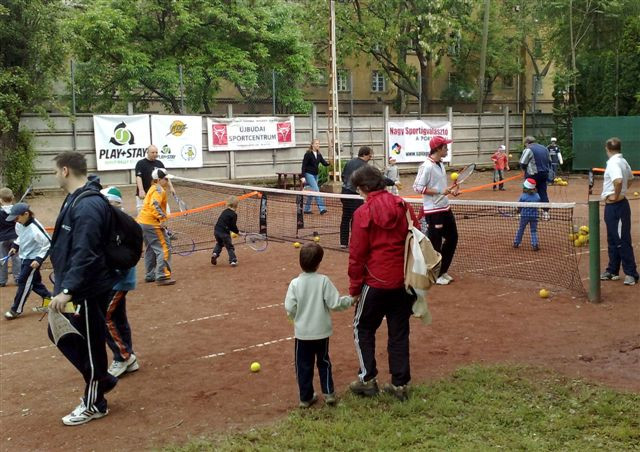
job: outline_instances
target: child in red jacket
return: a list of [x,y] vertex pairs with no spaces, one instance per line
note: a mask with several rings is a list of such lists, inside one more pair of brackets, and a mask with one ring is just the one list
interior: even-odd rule
[[[500,145],[498,150],[492,155],[491,159],[494,164],[494,173],[493,182],[504,181],[504,170],[510,170],[507,154],[505,153],[506,149],[504,145]],[[504,185],[505,184],[501,183],[493,186],[494,192],[498,186],[499,190],[504,191]]]

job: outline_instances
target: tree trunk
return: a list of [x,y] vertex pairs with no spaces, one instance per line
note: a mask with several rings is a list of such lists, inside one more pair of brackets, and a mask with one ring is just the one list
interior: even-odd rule
[[428,113],[429,109],[428,101],[429,97],[429,60],[426,55],[422,52],[416,52],[416,55],[419,61],[420,72],[421,76],[420,80],[421,86],[421,113]]
[[[9,130],[0,134],[0,186],[5,186],[7,183],[7,179],[5,176],[5,171],[7,167],[7,160],[10,153],[15,151],[18,143],[19,127],[19,121],[12,124]],[[22,113],[21,111],[16,113],[16,117],[20,118]]]

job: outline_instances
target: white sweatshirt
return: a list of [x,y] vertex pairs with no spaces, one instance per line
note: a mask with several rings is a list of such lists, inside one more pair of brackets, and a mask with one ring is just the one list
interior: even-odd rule
[[38,260],[39,263],[42,263],[51,245],[50,238],[41,223],[34,218],[25,226],[17,222],[15,227],[18,238],[14,240],[15,244],[19,245],[19,255],[20,259]]

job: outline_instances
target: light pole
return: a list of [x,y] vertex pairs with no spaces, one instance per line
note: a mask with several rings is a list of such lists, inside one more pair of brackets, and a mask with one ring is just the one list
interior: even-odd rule
[[339,181],[341,176],[340,166],[340,149],[339,126],[338,92],[337,87],[336,39],[335,28],[335,0],[329,0],[329,7],[329,79],[328,120],[328,143],[333,162],[333,172],[332,176],[334,182]]

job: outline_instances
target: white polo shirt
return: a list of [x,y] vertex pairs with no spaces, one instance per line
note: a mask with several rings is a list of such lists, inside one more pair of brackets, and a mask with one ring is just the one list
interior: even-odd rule
[[625,196],[629,181],[634,179],[634,177],[630,166],[621,153],[616,153],[609,158],[607,162],[604,176],[603,191],[602,189],[601,199],[605,199],[610,195],[615,193],[613,181],[617,179],[622,179],[622,183],[621,196]]
[[425,215],[450,210],[449,200],[447,196],[435,195],[429,195],[424,192],[428,189],[435,190],[442,193],[447,189],[447,180],[446,171],[443,164],[434,161],[431,157],[427,157],[427,160],[419,167],[417,175],[413,185],[414,191],[423,195],[423,208]]

